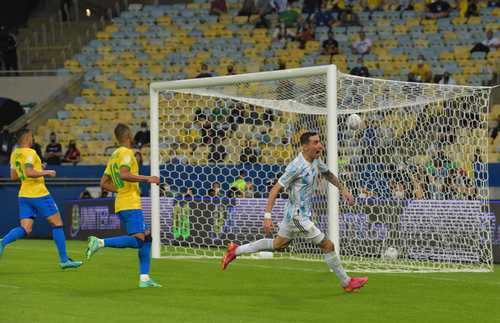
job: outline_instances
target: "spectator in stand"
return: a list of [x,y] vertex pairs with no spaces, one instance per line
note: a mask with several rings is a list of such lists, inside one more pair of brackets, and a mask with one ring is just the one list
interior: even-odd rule
[[208,196],[212,197],[217,198],[221,197],[221,186],[219,182],[215,182],[211,185],[213,186],[208,190]]
[[4,128],[0,134],[0,164],[4,165],[9,163],[10,157],[10,155],[12,151],[12,137],[6,127],[4,127]]
[[192,201],[194,199],[196,192],[193,188],[187,188],[185,193],[183,197],[184,199],[188,201]]
[[57,142],[57,137],[56,135],[53,131],[50,135],[50,143],[46,146],[45,155],[45,159],[48,165],[60,165],[62,160],[62,148],[61,144]]
[[255,187],[252,182],[248,182],[246,186],[246,188],[244,193],[244,197],[247,198],[252,198],[256,197]]
[[332,31],[328,31],[328,37],[322,44],[323,51],[323,55],[329,55],[331,56],[339,54],[339,51],[338,42],[334,37],[334,35]]
[[249,16],[253,15],[258,14],[258,11],[255,2],[255,0],[244,0],[242,6],[242,7],[238,13],[238,16]]
[[300,15],[300,11],[293,7],[290,7],[283,11],[279,14],[279,18],[280,22],[284,23],[286,27],[293,27],[297,25]]
[[486,38],[483,42],[475,44],[473,48],[471,49],[470,53],[477,52],[482,52],[489,53],[490,51],[494,51],[499,48],[500,48],[500,41],[496,36],[495,38],[492,30],[487,30],[486,34]]
[[17,41],[14,33],[7,31],[4,26],[0,26],[0,61],[4,61],[4,69],[8,71],[10,70],[14,71],[18,71],[17,52]]
[[315,13],[314,18],[315,23],[317,27],[323,26],[330,27],[334,21],[333,13],[332,10],[328,9],[326,0],[325,2],[324,0],[321,5],[321,7],[319,11]]
[[437,19],[447,17],[450,15],[451,8],[450,4],[446,1],[442,0],[436,0],[427,4],[427,7],[426,18],[431,19]]
[[173,192],[172,191],[170,185],[166,183],[160,185],[160,196],[163,197],[175,197],[176,194]]
[[294,40],[296,37],[296,32],[291,28],[286,27],[285,23],[282,23],[274,30],[272,38],[274,42],[283,42],[285,43],[290,40]]
[[135,134],[134,138],[134,142],[137,148],[140,149],[145,146],[148,146],[150,143],[150,131],[146,122],[144,121],[142,122],[141,123],[141,129]]
[[300,29],[302,29],[298,34],[297,39],[300,43],[299,48],[304,49],[305,49],[306,44],[308,41],[312,41],[315,40],[315,32],[313,23],[309,21]]
[[321,5],[321,0],[304,0],[303,5],[302,11],[303,13],[308,15],[308,18],[313,15],[320,9]]
[[418,58],[417,64],[413,67],[410,73],[414,76],[414,80],[412,81],[418,82],[422,82],[426,83],[431,82],[432,78],[432,73],[430,67],[430,65],[425,62],[425,58],[423,55],[419,55]]
[[456,85],[456,81],[452,78],[449,72],[445,71],[443,74],[442,78],[440,79],[438,83],[440,84],[451,85]]
[[208,71],[208,67],[207,64],[203,63],[201,65],[201,69],[200,73],[195,77],[197,78],[201,78],[212,77],[213,75],[212,73]]
[[350,74],[352,75],[364,77],[368,77],[370,76],[368,68],[365,65],[364,67],[364,62],[362,57],[359,57],[357,60],[357,65],[353,68],[351,69]]
[[490,136],[491,140],[491,143],[493,143],[496,139],[500,130],[500,115],[498,115],[497,118],[496,122],[497,122],[496,126],[493,128]]
[[236,73],[233,65],[228,65],[227,67],[227,71],[226,75],[235,75]]
[[360,31],[359,35],[359,39],[358,40],[353,42],[352,46],[353,52],[362,55],[368,54],[371,50],[373,44],[371,39],[367,38],[365,33]]
[[227,10],[227,5],[225,0],[213,0],[211,1],[210,10],[210,15],[221,15],[227,13],[228,9]]
[[361,26],[360,21],[358,16],[354,11],[351,4],[348,4],[339,14],[340,27],[341,26],[345,27],[352,26]]
[[63,162],[66,163],[72,163],[75,167],[81,160],[81,155],[79,150],[76,146],[76,144],[75,140],[70,140],[69,145],[64,157]]
[[240,157],[240,162],[243,163],[257,163],[260,155],[260,151],[256,148],[254,147],[257,146],[253,144],[251,140],[247,140],[246,143],[245,147],[242,151]]

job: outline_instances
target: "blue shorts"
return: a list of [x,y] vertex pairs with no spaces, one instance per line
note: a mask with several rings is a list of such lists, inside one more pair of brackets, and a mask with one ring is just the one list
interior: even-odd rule
[[39,217],[46,218],[60,212],[56,204],[50,194],[45,196],[36,198],[18,197],[19,205],[19,219],[34,218]]
[[117,213],[120,219],[125,226],[128,235],[139,233],[145,233],[145,226],[143,212],[141,209],[136,209],[134,210],[124,210]]

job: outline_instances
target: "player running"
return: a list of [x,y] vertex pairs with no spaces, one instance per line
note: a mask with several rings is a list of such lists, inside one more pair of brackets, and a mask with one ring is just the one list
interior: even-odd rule
[[41,217],[46,219],[52,226],[52,235],[58,251],[60,260],[60,266],[62,269],[77,268],[82,265],[82,261],[73,261],[67,256],[66,247],[66,243],[62,220],[57,206],[46,187],[44,178],[45,176],[56,177],[56,172],[52,170],[43,170],[41,161],[35,150],[31,149],[33,142],[32,132],[28,129],[24,129],[19,132],[17,141],[18,147],[12,152],[10,160],[11,173],[10,175],[12,180],[19,180],[21,184],[18,196],[20,225],[9,232],[0,242],[0,259],[7,245],[30,234],[36,217]]
[[334,245],[315,225],[311,220],[313,192],[320,174],[339,189],[342,196],[350,205],[354,205],[354,198],[349,191],[327,167],[319,158],[324,148],[317,133],[313,132],[305,132],[300,139],[303,150],[287,167],[283,175],[279,179],[270,192],[264,216],[264,227],[266,235],[271,232],[273,225],[271,217],[272,208],[279,193],[284,187],[289,193],[289,198],[286,206],[283,220],[280,224],[277,236],[273,239],[263,239],[240,246],[231,242],[222,260],[222,270],[226,269],[230,262],[242,254],[253,253],[265,250],[279,250],[287,247],[294,238],[302,236],[322,249],[325,255],[325,260],[330,269],[334,271],[346,293],[360,288],[369,281],[367,277],[349,277],[343,268],[339,258],[334,250]]
[[86,253],[86,257],[88,261],[100,248],[131,248],[138,249],[138,254],[140,266],[140,277],[139,288],[155,287],[158,288],[162,286],[157,284],[149,277],[152,239],[150,233],[146,231],[140,197],[139,182],[143,182],[159,184],[159,178],[155,176],[144,176],[138,175],[138,164],[132,149],[133,141],[133,136],[129,126],[122,124],[118,124],[113,132],[121,147],[115,150],[108,163],[100,184],[104,190],[117,193],[115,201],[115,212],[120,218],[127,231],[128,236],[121,236],[104,239],[100,239],[94,236],[89,237],[88,246]]

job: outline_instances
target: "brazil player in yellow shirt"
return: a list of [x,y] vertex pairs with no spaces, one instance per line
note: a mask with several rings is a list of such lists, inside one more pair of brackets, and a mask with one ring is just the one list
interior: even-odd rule
[[66,243],[62,220],[56,205],[45,185],[44,176],[56,177],[56,172],[52,170],[43,170],[41,161],[35,150],[31,149],[33,142],[32,132],[27,129],[22,129],[18,135],[18,147],[12,152],[10,162],[12,180],[19,180],[21,184],[20,190],[18,195],[20,226],[13,229],[0,241],[0,257],[1,257],[7,245],[30,234],[36,217],[41,217],[46,219],[52,226],[52,235],[58,251],[60,260],[60,267],[63,269],[81,267],[82,261],[74,261],[68,258],[66,251]]
[[129,126],[122,124],[118,124],[114,130],[115,136],[121,146],[114,151],[107,165],[105,172],[101,179],[101,187],[105,190],[112,192],[116,192],[115,207],[115,212],[120,218],[127,231],[128,236],[121,236],[103,239],[94,237],[90,237],[86,254],[88,260],[101,248],[131,248],[138,249],[138,254],[140,266],[139,288],[154,287],[162,287],[149,277],[152,239],[150,233],[146,231],[140,197],[139,182],[145,182],[155,184],[159,184],[159,178],[155,176],[144,176],[138,175],[138,164],[132,149],[133,141],[133,136]]

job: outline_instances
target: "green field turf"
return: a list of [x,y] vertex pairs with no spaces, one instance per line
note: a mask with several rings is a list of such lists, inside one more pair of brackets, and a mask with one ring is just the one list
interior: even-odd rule
[[[414,274],[371,274],[369,284],[359,292],[347,294],[340,289],[334,275],[326,270],[326,264],[285,260],[236,260],[225,273],[220,271],[219,262],[215,260],[153,260],[152,270],[154,279],[165,286],[160,289],[138,289],[137,259],[135,251],[128,249],[100,250],[91,261],[78,270],[62,271],[58,268],[55,247],[51,241],[25,240],[9,245],[0,263],[0,322],[181,322],[439,322],[500,322],[500,266],[492,273]],[[83,242],[69,242],[68,248],[71,257],[81,259],[86,248]]]

